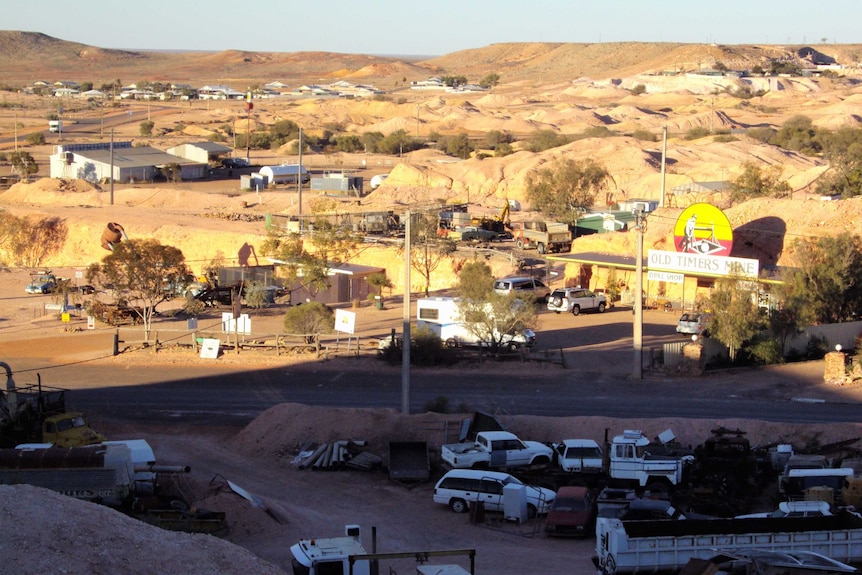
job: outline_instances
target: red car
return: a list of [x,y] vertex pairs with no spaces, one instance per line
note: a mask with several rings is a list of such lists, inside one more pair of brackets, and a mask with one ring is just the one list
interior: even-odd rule
[[545,530],[549,536],[561,536],[584,537],[593,534],[597,512],[595,497],[593,491],[585,487],[579,486],[566,486],[559,489],[546,519]]

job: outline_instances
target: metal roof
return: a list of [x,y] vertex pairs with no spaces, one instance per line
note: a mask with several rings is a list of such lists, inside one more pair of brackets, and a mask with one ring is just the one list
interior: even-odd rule
[[[158,166],[172,164],[190,165],[198,163],[186,161],[179,157],[167,153],[149,146],[134,147],[114,149],[113,154],[113,165],[119,169]],[[107,165],[111,164],[111,152],[107,149],[97,149],[93,150],[83,150],[73,152],[78,156]]]

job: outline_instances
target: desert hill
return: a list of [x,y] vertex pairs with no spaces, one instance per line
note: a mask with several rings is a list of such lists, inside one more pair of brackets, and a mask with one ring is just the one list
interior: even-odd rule
[[277,79],[290,83],[317,83],[347,78],[389,89],[402,85],[401,80],[414,81],[434,75],[463,75],[475,83],[489,73],[499,73],[503,82],[526,86],[570,81],[584,76],[596,79],[606,79],[666,71],[685,72],[711,68],[720,63],[731,69],[746,69],[767,63],[771,59],[798,60],[812,59],[811,54],[846,65],[855,64],[859,51],[856,45],[818,45],[816,50],[808,47],[625,42],[587,44],[565,43],[502,43],[456,52],[422,61],[415,61],[408,58],[322,52],[253,52],[227,49],[219,52],[171,52],[105,49],[59,39],[36,32],[0,31],[0,61],[4,61],[4,81],[8,84],[24,84],[39,79],[90,81],[98,84],[118,79],[212,83],[251,84]]

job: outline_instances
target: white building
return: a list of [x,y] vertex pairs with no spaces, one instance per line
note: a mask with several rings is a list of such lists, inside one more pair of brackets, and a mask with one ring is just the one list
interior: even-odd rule
[[73,144],[59,145],[54,147],[54,152],[50,157],[50,178],[73,178],[84,179],[94,183],[109,180],[113,172],[114,181],[120,183],[149,182],[161,177],[163,167],[173,164],[180,164],[182,180],[200,179],[207,175],[207,164],[184,161],[178,157],[148,146],[133,146],[128,142],[114,142],[112,155],[110,143]]

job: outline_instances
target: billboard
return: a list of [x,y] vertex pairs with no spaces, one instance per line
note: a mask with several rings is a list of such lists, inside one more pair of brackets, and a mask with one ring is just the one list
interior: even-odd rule
[[674,227],[674,241],[677,252],[713,256],[730,256],[733,243],[733,233],[728,218],[717,207],[704,203],[697,203],[691,205],[683,211],[677,220]]

